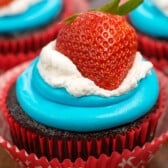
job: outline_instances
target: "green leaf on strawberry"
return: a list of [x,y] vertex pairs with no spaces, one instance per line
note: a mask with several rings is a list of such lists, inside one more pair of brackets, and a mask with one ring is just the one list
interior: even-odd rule
[[[142,0],[129,0],[124,3],[121,6],[120,3],[121,0],[112,0],[110,3],[106,4],[103,7],[99,8],[90,10],[93,11],[100,11],[113,14],[119,15],[123,16],[121,15],[125,15],[127,14],[137,7],[138,6],[144,1]],[[70,23],[71,22],[79,15],[81,14],[75,14],[64,20],[66,23]]]
[[132,11],[134,9],[138,6],[144,1],[142,0],[130,0],[128,1],[122,5],[120,6],[119,6],[117,14],[120,15],[125,15]]

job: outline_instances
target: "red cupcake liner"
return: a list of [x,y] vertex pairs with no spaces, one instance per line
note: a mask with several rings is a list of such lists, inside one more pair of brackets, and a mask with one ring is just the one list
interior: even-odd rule
[[155,67],[162,71],[167,75],[168,75],[168,42],[159,40],[157,39],[152,38],[146,35],[142,34],[138,32],[137,34],[138,36],[139,47],[138,48],[141,53],[154,64]]
[[[38,135],[34,132],[32,132],[20,126],[13,118],[8,115],[8,119],[9,125],[13,139],[14,144],[16,144],[19,149],[24,149],[29,153],[36,153],[37,157],[45,156],[50,160],[54,158],[57,158],[61,163],[64,159],[68,158],[72,161],[76,161],[76,158],[80,157],[85,160],[87,160],[89,156],[94,156],[97,158],[103,153],[108,154],[106,155],[110,156],[112,152],[117,151],[117,152],[121,152],[125,149],[127,149],[131,150],[136,146],[140,145],[141,147],[146,141],[148,132],[153,137],[154,132],[152,132],[147,128],[150,124],[152,128],[155,127],[156,129],[156,125],[157,121],[152,125],[151,122],[146,122],[142,123],[140,128],[136,128],[136,130],[132,130],[128,132],[124,135],[117,134],[115,138],[107,137],[101,138],[97,140],[97,139],[86,140],[84,139],[80,140],[74,139],[61,138],[53,137],[55,138],[40,136]],[[151,118],[154,120],[159,120],[155,117],[155,119]]]
[[[115,139],[111,140],[111,139],[107,137],[102,140],[98,140],[88,141],[86,140],[82,142],[79,140],[75,140],[71,141],[66,139],[63,140],[53,139],[38,136],[30,131],[28,131],[23,128],[9,116],[7,109],[5,105],[4,92],[5,91],[1,92],[1,101],[0,105],[3,112],[8,120],[10,120],[11,126],[10,124],[12,135],[15,137],[19,137],[14,140],[19,142],[18,145],[24,149],[21,153],[21,157],[19,153],[19,161],[25,158],[30,157],[31,163],[41,165],[44,161],[46,166],[52,163],[60,166],[65,164],[65,166],[69,165],[75,165],[80,163],[88,167],[95,167],[100,164],[105,167],[108,167],[108,165],[114,165],[114,167],[117,165],[124,164],[126,160],[131,161],[131,164],[137,165],[141,164],[140,160],[143,160],[142,164],[146,164],[146,162],[156,150],[159,146],[162,141],[159,140],[159,144],[152,145],[152,149],[151,153],[148,153],[147,148],[143,150],[145,148],[137,147],[132,151],[126,149],[132,149],[138,145],[133,143],[139,143],[144,144],[146,140],[147,135],[153,136],[157,123],[157,121],[162,112],[166,110],[165,104],[167,93],[167,89],[166,92],[162,91],[160,92],[162,93],[158,102],[160,107],[155,114],[151,114],[141,125],[141,129],[137,128],[129,132],[125,135],[117,135]],[[8,79],[6,80],[7,86],[5,85],[6,92],[11,84],[11,83],[15,81],[16,76],[21,73],[28,64],[24,64],[23,67],[19,67],[19,71],[17,68],[15,70],[7,72],[9,75]],[[25,152],[25,148],[27,150],[31,149],[36,153],[40,152],[42,154],[54,154],[55,159],[48,161],[46,157],[42,157],[41,159],[37,159],[35,155],[30,154],[30,155]],[[161,80],[161,90],[166,86],[167,80],[162,74],[158,73],[158,75]],[[82,146],[85,146],[86,152],[88,159],[84,160],[81,159],[80,154],[82,150]],[[62,158],[66,156],[78,158],[76,161],[72,161],[65,159],[64,161]],[[117,146],[122,146],[123,153],[120,154],[114,150],[117,150]],[[94,147],[94,153],[98,157],[92,157],[92,145],[97,147]],[[57,149],[53,151],[53,145],[56,141],[57,145]],[[12,148],[11,152],[15,153],[17,148]],[[102,151],[107,153],[109,152],[109,155],[100,154]],[[113,152],[109,151],[109,147],[110,148],[113,148]],[[73,149],[75,143],[76,145],[76,150]],[[61,150],[66,146],[67,150]],[[150,148],[152,143],[149,143]],[[132,159],[131,155],[134,156]],[[35,159],[36,161],[31,161]],[[79,159],[81,161],[78,163]],[[60,162],[61,159],[63,162]]]
[[[3,40],[5,39],[0,39],[0,69],[2,70],[6,70],[20,63],[21,62],[30,60],[38,54],[40,49],[48,43],[56,38],[59,31],[64,25],[63,22],[56,22],[52,24],[47,28],[41,31],[36,32],[32,34],[30,34],[26,36],[15,39]],[[60,21],[66,18],[76,12],[82,11],[86,11],[88,9],[87,0],[81,0],[80,3],[76,0],[70,0],[72,1],[67,0],[63,0],[63,9],[60,17]]]
[[139,32],[137,32],[139,45],[139,52],[140,50],[142,54],[147,57],[150,58],[154,57],[155,58],[158,60],[159,60],[163,59],[168,60],[168,54],[167,56],[168,50],[168,42],[163,40],[161,40],[154,38],[150,37]]
[[2,72],[10,68],[16,66],[14,65],[21,64],[23,62],[31,60],[37,56],[39,55],[40,51],[41,50],[34,52],[29,51],[31,52],[25,53],[21,52],[17,54],[7,53],[9,54],[3,55],[0,54],[0,69]]
[[47,167],[54,168],[56,167],[61,168],[71,168],[69,167],[76,168],[122,168],[120,167],[127,168],[141,168],[146,166],[148,161],[152,158],[161,145],[167,140],[168,140],[168,133],[164,133],[166,134],[162,134],[159,138],[155,138],[151,143],[147,143],[142,147],[144,148],[136,147],[133,151],[125,150],[124,150],[122,154],[116,153],[118,152],[113,152],[111,156],[109,158],[107,155],[103,154],[97,159],[94,157],[90,156],[87,161],[85,161],[80,158],[76,159],[76,161],[75,162],[71,162],[71,161],[67,159],[60,163],[57,159],[53,159],[53,160],[49,162],[45,157],[38,158],[35,154],[28,155],[26,151],[24,150],[20,150],[15,146],[11,146],[11,144],[6,141],[0,136],[0,145],[10,153],[13,158],[17,161],[19,166],[23,168],[37,168],[35,167],[49,168]]
[[167,75],[168,75],[168,42],[150,37],[141,33],[137,32],[137,34],[139,45],[139,51],[154,64],[154,66],[161,70],[162,71]]
[[164,59],[157,60],[157,58],[152,57],[147,59],[149,60],[153,63],[154,67],[155,67],[160,70],[167,76],[168,76],[168,60]]

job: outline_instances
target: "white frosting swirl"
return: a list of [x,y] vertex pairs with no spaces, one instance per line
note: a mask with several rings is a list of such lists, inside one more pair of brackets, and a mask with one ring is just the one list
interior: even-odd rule
[[43,0],[15,0],[13,1],[8,5],[1,8],[0,9],[0,16],[5,16],[16,15],[22,13],[27,10],[30,6]]
[[153,1],[158,8],[167,16],[168,16],[168,0],[153,0]]
[[130,90],[136,87],[138,82],[139,81],[147,75],[152,67],[151,63],[147,61],[144,61],[140,53],[138,51],[137,53],[132,67],[129,71],[126,77],[118,88],[112,91],[106,90],[97,86],[94,82],[87,78],[83,77],[76,67],[69,58],[65,56],[59,52],[55,50],[55,47],[56,41],[53,41],[43,48],[40,55],[40,59],[37,66],[40,74],[44,81],[53,87],[63,87],[71,94],[78,97],[78,96],[89,95],[98,95],[106,97],[114,96],[118,96],[128,92]]

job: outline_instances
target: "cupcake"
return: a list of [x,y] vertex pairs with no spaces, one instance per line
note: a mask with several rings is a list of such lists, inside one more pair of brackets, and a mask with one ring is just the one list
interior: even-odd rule
[[55,39],[59,30],[63,27],[63,23],[57,23],[61,20],[69,16],[73,13],[80,10],[86,10],[87,8],[86,1],[84,0],[82,1],[83,7],[78,7],[79,4],[74,0],[71,3],[67,0],[28,0],[24,1],[20,0],[13,0],[9,1],[5,1],[1,1],[0,8],[0,68],[5,70],[15,65],[24,61],[29,60],[35,57],[39,53],[40,49],[50,41]]
[[57,163],[67,161],[72,166],[74,162],[82,164],[81,159],[92,165],[87,167],[96,167],[95,161],[89,162],[93,157],[97,159],[101,157],[101,165],[106,164],[106,158],[111,156],[117,160],[117,154],[122,153],[126,150],[132,150],[139,146],[143,146],[146,142],[150,142],[153,138],[160,115],[164,112],[166,103],[165,94],[166,94],[164,77],[160,75],[159,82],[156,74],[150,62],[143,59],[142,55],[137,50],[137,43],[136,34],[133,28],[126,22],[125,18],[117,15],[107,13],[106,7],[113,7],[114,3],[111,3],[97,10],[75,15],[65,20],[67,24],[60,31],[56,40],[51,42],[43,48],[40,54],[21,74],[13,73],[13,77],[9,80],[2,92],[1,101],[1,108],[9,124],[10,129],[14,144],[20,149],[25,149],[29,154],[34,153],[39,157],[45,156],[48,160],[57,159]]
[[167,63],[168,57],[167,58],[168,49],[168,45],[167,41],[168,37],[167,29],[168,23],[168,12],[167,8],[168,6],[168,2],[165,0],[144,0],[144,2],[137,8],[132,12],[129,15],[129,19],[130,23],[134,26],[137,31],[138,36],[139,48],[143,55],[150,59],[153,62],[156,67],[162,70],[167,74],[168,74],[167,67],[168,69],[168,61]]

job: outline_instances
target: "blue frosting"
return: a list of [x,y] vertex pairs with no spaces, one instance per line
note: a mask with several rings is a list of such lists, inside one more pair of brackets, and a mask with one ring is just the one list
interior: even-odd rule
[[27,30],[41,26],[42,26],[48,23],[57,16],[60,12],[62,8],[62,0],[42,0],[42,1],[33,5],[29,7],[29,9],[25,11],[26,12],[17,15],[7,16],[0,17],[0,33],[13,33],[15,32]]
[[137,30],[138,30],[146,34],[154,37],[158,37],[167,38],[168,36],[168,29],[167,31],[168,23],[168,17],[167,17],[157,8],[152,0],[144,0],[144,2],[137,8],[132,12],[131,12],[129,17],[130,17],[131,22]]
[[77,98],[67,93],[65,89],[61,88],[53,88],[43,81],[38,72],[36,65],[38,61],[38,57],[19,77],[16,83],[16,92],[18,100],[25,113],[35,120],[43,124],[48,126],[65,130],[75,131],[80,132],[85,132],[96,131],[110,128],[125,124],[133,121],[142,116],[150,110],[153,106],[156,103],[159,91],[158,82],[155,72],[152,69],[150,74],[145,78],[139,82],[137,87],[123,96],[116,96],[108,98],[97,96],[85,96]]

